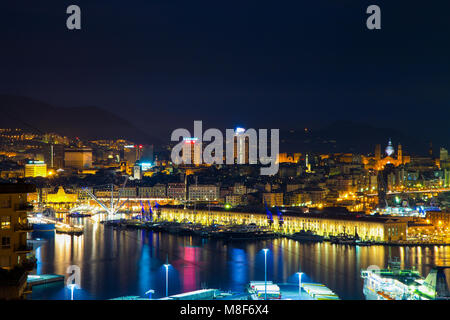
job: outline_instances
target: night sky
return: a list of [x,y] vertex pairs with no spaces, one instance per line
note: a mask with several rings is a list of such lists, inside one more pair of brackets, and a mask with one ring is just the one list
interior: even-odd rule
[[[319,127],[338,119],[358,121],[384,127],[399,128],[409,134],[450,137],[449,121],[450,115],[450,4],[446,1],[357,1],[353,0],[281,1],[227,1],[113,0],[31,1],[11,0],[0,3],[1,66],[0,93],[24,95],[59,106],[78,106],[95,105],[119,114],[139,127],[163,136],[177,127],[193,128],[193,120],[204,120],[204,127],[232,128],[237,125],[258,128],[301,128],[305,126]],[[69,31],[66,27],[66,7],[71,4],[80,5],[82,12],[82,31]],[[369,31],[366,27],[366,7],[371,4],[380,5],[382,12],[382,30]]]

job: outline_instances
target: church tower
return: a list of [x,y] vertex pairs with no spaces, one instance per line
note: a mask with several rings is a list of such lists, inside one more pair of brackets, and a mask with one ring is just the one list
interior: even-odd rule
[[379,144],[377,144],[375,148],[375,160],[379,161],[381,158],[381,145]]
[[397,159],[400,164],[403,164],[403,162],[402,147],[400,143],[398,146],[397,157]]

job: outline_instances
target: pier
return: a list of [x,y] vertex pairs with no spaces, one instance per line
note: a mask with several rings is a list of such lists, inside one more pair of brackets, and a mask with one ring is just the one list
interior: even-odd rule
[[27,284],[32,287],[34,286],[57,282],[64,282],[65,277],[63,276],[65,275],[47,274],[49,275],[28,275],[27,280]]

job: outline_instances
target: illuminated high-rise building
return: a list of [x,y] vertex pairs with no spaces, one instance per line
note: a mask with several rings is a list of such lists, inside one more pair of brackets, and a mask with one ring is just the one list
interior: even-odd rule
[[139,147],[136,145],[125,145],[123,148],[121,155],[122,160],[126,161],[129,165],[134,165],[135,162],[139,160]]
[[197,137],[191,137],[187,138],[184,138],[184,142],[185,144],[183,148],[182,155],[182,162],[185,164],[196,164],[196,165],[200,164],[202,157],[202,145]]
[[47,164],[43,161],[29,161],[25,166],[25,177],[46,177],[47,175]]
[[234,144],[234,151],[235,163],[242,164],[248,164],[249,162],[249,138],[246,134],[246,130],[243,128],[239,127],[235,129]]
[[440,161],[447,161],[448,159],[448,150],[447,150],[444,148],[440,148]]
[[70,168],[79,169],[79,170],[83,169],[92,168],[92,149],[88,148],[74,148],[65,150],[64,159],[65,167]]

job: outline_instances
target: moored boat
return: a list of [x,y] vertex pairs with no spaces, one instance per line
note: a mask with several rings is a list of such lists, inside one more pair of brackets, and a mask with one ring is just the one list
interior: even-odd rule
[[313,232],[309,230],[305,231],[306,230],[302,230],[299,232],[297,232],[289,236],[289,238],[293,239],[293,240],[309,242],[322,242],[324,239],[324,237],[320,235],[318,235]]
[[361,275],[364,280],[363,292],[367,300],[450,300],[450,294],[445,275],[444,270],[450,267],[439,266],[433,267],[428,275],[424,280],[417,270],[411,269],[400,269],[400,265],[398,261],[390,262],[388,269],[369,269],[361,271]]

